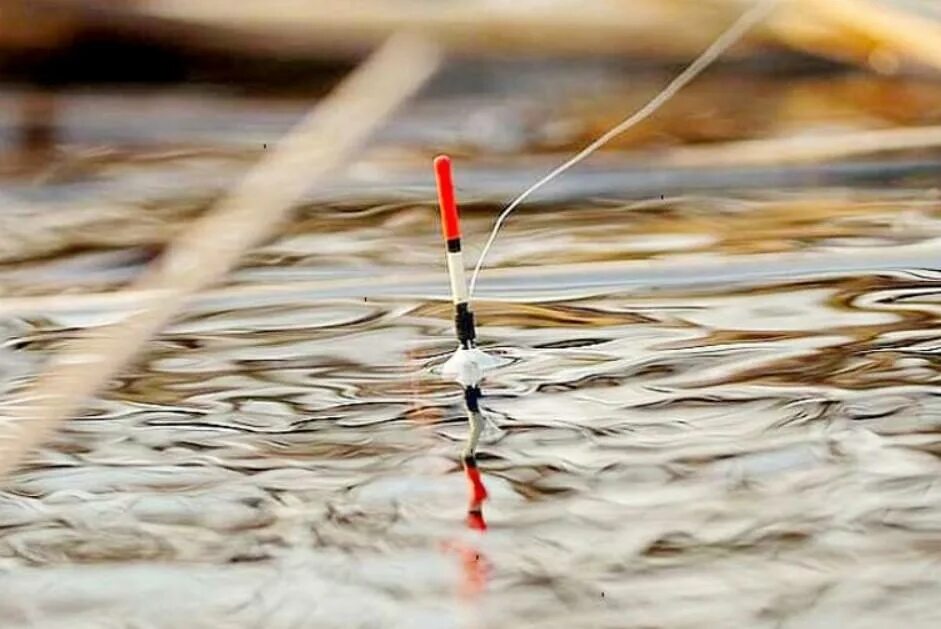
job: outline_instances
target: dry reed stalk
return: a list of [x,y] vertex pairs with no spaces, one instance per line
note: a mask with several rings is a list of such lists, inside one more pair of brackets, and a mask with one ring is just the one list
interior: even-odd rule
[[941,23],[898,8],[865,0],[797,0],[799,9],[806,10],[825,21],[867,38],[877,45],[925,64],[941,69]]
[[434,38],[437,43],[459,52],[476,54],[511,53],[564,54],[633,54],[643,56],[670,56],[680,59],[693,55],[711,42],[711,36],[727,18],[723,10],[694,3],[657,0],[631,0],[627,2],[586,1],[576,5],[544,3],[534,7],[529,3],[482,4],[475,2],[414,2],[398,0],[359,0],[355,2],[337,2],[330,0],[272,0],[260,3],[211,0],[147,0],[138,7],[141,14],[190,26],[194,25],[250,35],[244,42],[255,47],[266,40],[287,51],[323,54],[349,54],[375,44],[393,32],[406,29]]
[[[198,49],[238,49],[269,54],[331,57],[356,55],[378,44],[392,33],[405,29],[435,37],[444,46],[470,54],[608,54],[685,59],[709,44],[708,36],[749,0],[588,0],[577,4],[527,3],[420,2],[405,0],[358,0],[349,3],[326,0],[268,0],[264,2],[230,2],[222,0],[137,0],[125,3],[89,0],[32,0],[33,12],[47,20],[66,13],[110,25],[123,24],[127,32],[157,33],[178,45]],[[941,24],[904,8],[870,0],[790,0],[765,28],[749,37],[750,42],[773,42],[816,54],[882,69],[893,66],[892,54],[941,67]],[[0,0],[15,5],[25,4],[24,0]]]
[[[483,6],[472,3],[415,3],[398,0],[361,0],[355,3],[325,2],[321,0],[275,0],[271,3],[232,3],[208,0],[196,4],[187,0],[148,0],[139,7],[143,14],[186,24],[253,33],[255,44],[268,38],[291,50],[329,54],[354,52],[402,28],[412,28],[435,36],[442,45],[473,54],[527,52],[562,54],[625,54],[686,57],[710,43],[706,35],[728,18],[727,13],[741,10],[742,0],[687,0],[668,2],[661,0],[623,0],[619,2],[582,2],[576,9],[567,4],[533,6],[491,5]],[[870,53],[877,47],[941,68],[941,24],[899,8],[864,0],[793,0],[790,7],[784,5],[765,33],[754,33],[750,41],[774,41],[828,56],[845,58],[870,66]]]
[[876,153],[941,147],[941,126],[927,126],[863,131],[847,133],[781,138],[746,140],[699,146],[679,147],[659,155],[638,156],[638,161],[667,165],[688,167],[699,166],[707,167],[781,164],[814,161],[857,156]]
[[118,324],[88,331],[65,348],[22,396],[10,414],[0,424],[0,479],[19,466],[30,451],[49,438],[58,425],[80,409],[83,404],[141,349],[142,345],[178,311],[188,296],[219,279],[249,249],[274,231],[303,192],[341,167],[395,108],[416,92],[435,71],[440,61],[438,50],[423,40],[397,34],[346,79],[249,172],[242,182],[213,209],[173,242],[165,255],[129,289],[151,297],[139,306],[139,311]]

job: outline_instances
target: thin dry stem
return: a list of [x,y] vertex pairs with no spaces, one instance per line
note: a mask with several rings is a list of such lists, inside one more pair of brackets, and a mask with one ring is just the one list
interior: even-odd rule
[[659,156],[654,155],[641,161],[670,165],[717,167],[726,166],[767,165],[828,160],[877,153],[941,147],[941,126],[926,126],[862,131],[810,136],[750,140],[677,148]]
[[937,22],[886,4],[876,4],[868,0],[798,0],[799,8],[807,9],[812,15],[866,37],[881,46],[920,62],[941,69],[941,25]]
[[[396,0],[359,0],[353,3],[324,0],[271,0],[263,3],[177,0],[147,0],[137,8],[144,15],[225,30],[235,29],[249,36],[251,42],[272,41],[282,49],[317,54],[349,54],[404,28],[420,32],[452,50],[473,54],[514,53],[599,54],[626,53],[684,58],[709,43],[709,35],[723,19],[722,12],[706,6],[660,0],[632,0],[628,2],[585,1],[577,5],[544,3],[534,7],[530,3],[416,2]],[[667,25],[670,37],[664,37]]]
[[248,249],[271,234],[284,219],[300,195],[312,185],[319,183],[349,160],[371,132],[381,124],[396,107],[416,92],[434,72],[439,62],[438,50],[422,40],[403,35],[393,37],[294,128],[215,209],[192,225],[170,248],[165,256],[130,289],[157,298],[142,303],[138,312],[118,324],[89,331],[62,351],[22,397],[22,403],[0,425],[0,479],[21,464],[28,453],[51,436],[56,427],[81,408],[84,403],[142,348],[146,341],[178,311],[187,297],[222,277]]

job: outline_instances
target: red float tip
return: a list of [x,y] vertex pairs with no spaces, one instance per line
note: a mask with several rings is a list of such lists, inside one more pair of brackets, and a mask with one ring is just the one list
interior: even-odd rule
[[440,155],[434,159],[434,166],[442,223],[442,231],[446,241],[459,239],[461,235],[453,182],[451,159],[445,155]]

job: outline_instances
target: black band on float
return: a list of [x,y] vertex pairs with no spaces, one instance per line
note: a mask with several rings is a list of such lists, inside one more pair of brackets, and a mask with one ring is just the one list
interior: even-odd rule
[[454,238],[446,240],[447,251],[450,253],[456,253],[461,251],[461,242],[460,238]]
[[455,327],[458,339],[462,347],[467,348],[471,348],[476,338],[474,315],[465,301],[456,305],[455,312]]
[[465,387],[464,392],[465,402],[469,411],[476,413],[480,411],[479,404],[479,400],[482,395],[479,386],[471,386]]

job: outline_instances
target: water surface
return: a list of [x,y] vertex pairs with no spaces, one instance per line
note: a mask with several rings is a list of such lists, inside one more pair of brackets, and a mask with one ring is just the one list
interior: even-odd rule
[[[454,347],[442,253],[426,179],[379,200],[309,200],[278,238],[251,254],[226,282],[198,297],[96,401],[9,480],[0,500],[0,625],[39,627],[703,627],[833,627],[938,626],[941,509],[938,363],[941,277],[933,244],[941,235],[941,199],[927,188],[907,182],[905,169],[889,189],[841,178],[790,189],[708,188],[648,198],[636,190],[551,198],[511,220],[491,259],[498,271],[482,277],[477,308],[482,344],[503,361],[485,382],[484,408],[492,423],[481,448],[480,471],[489,495],[483,504],[459,463],[466,428],[459,390],[435,373]],[[118,159],[48,183],[10,183],[3,206],[2,372],[5,405],[66,339],[123,317],[134,302],[109,301],[221,187],[249,158],[220,151],[145,161]],[[486,180],[469,180],[462,193],[479,200],[467,208],[465,239],[474,253],[496,211]]]

